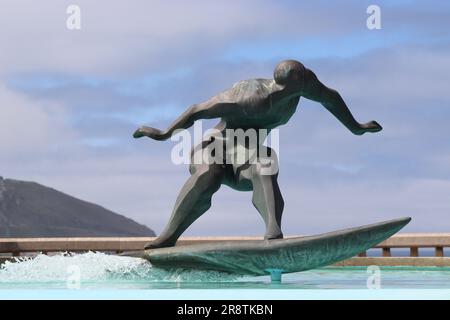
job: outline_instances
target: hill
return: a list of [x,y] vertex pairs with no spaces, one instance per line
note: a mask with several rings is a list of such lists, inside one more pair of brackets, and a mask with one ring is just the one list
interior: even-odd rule
[[36,183],[0,178],[0,237],[90,237],[113,236],[152,236],[156,235],[151,229],[128,218],[97,205],[73,197],[51,188]]

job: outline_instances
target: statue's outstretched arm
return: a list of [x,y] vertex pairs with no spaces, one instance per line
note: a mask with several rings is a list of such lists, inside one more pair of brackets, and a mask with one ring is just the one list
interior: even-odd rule
[[165,140],[171,137],[176,130],[181,129],[186,129],[192,126],[196,120],[203,119],[210,119],[223,117],[231,113],[234,106],[233,103],[217,101],[217,98],[213,98],[205,102],[194,105],[189,108],[179,117],[164,131],[154,128],[144,126],[136,130],[133,135],[136,139],[145,136],[157,140]]
[[377,132],[382,130],[382,127],[375,121],[373,121],[363,124],[358,123],[355,119],[342,98],[338,92],[332,89],[327,87],[319,81],[315,74],[307,68],[305,78],[305,86],[303,96],[308,99],[319,102],[328,110],[343,124],[353,133],[357,135],[361,135],[367,132]]

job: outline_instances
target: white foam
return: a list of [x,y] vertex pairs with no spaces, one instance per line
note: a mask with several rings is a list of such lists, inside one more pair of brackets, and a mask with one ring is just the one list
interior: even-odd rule
[[126,257],[113,255],[97,252],[88,252],[80,254],[65,253],[49,256],[40,254],[32,258],[20,258],[15,262],[6,262],[0,266],[0,283],[49,282],[65,282],[68,278],[76,270],[80,277],[80,281],[84,282],[88,281],[118,281],[127,280],[151,282],[205,282],[230,281],[237,277],[217,272],[205,272],[179,269],[177,270],[164,270],[153,268],[149,262],[140,258]]
[[79,270],[80,280],[105,280],[113,276],[121,277],[138,278],[145,277],[151,272],[151,265],[145,260],[136,258],[116,256],[97,252],[88,252],[81,254],[72,254],[66,253],[49,256],[40,254],[33,258],[18,258],[19,260],[15,262],[5,262],[0,268],[0,282],[48,281],[65,281],[73,272],[74,268]]

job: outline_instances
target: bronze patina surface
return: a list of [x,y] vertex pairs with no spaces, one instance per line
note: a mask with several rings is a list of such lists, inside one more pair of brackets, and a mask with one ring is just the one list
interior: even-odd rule
[[146,250],[142,257],[150,261],[154,267],[158,267],[166,269],[189,269],[218,271],[243,275],[267,275],[273,270],[278,270],[283,273],[297,272],[329,265],[352,257],[376,245],[394,234],[410,222],[411,218],[403,218],[384,222],[312,236],[271,240],[248,240],[207,244],[201,244]]
[[[166,131],[148,127],[141,127],[135,131],[134,138],[140,138],[145,136],[157,140],[166,140],[172,136],[176,130],[190,128],[196,120],[219,118],[220,120],[215,129],[224,133],[229,129],[236,130],[270,130],[287,123],[295,112],[301,97],[318,102],[330,112],[348,129],[355,135],[361,135],[368,132],[378,132],[383,128],[375,121],[362,124],[356,121],[339,93],[320,82],[315,74],[301,63],[294,60],[281,61],[276,67],[273,79],[252,79],[237,82],[229,89],[204,102],[190,106]],[[279,170],[274,170],[268,174],[264,167],[265,159],[259,155],[276,156],[274,150],[263,145],[264,141],[258,141],[256,148],[258,156],[257,161],[250,163],[196,163],[192,161],[190,168],[191,175],[181,190],[175,204],[172,214],[166,227],[156,240],[146,245],[146,249],[174,246],[178,238],[190,225],[210,208],[212,195],[224,184],[240,191],[253,191],[252,202],[266,224],[265,239],[283,239],[281,225],[284,203],[277,180]],[[205,140],[193,150],[204,149],[212,140]],[[247,152],[245,145],[239,152]]]

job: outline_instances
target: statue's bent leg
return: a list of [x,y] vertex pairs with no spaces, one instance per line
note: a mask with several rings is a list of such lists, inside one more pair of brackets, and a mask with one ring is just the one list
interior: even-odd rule
[[266,230],[265,239],[273,239],[284,238],[281,229],[281,220],[284,207],[284,202],[277,181],[278,173],[270,174],[266,174],[266,172],[260,170],[260,165],[255,163],[252,167],[252,174],[251,178],[253,186],[253,195],[252,202],[263,218],[266,225]]
[[168,224],[162,233],[153,242],[149,243],[144,247],[147,249],[174,246],[177,240],[184,231],[198,218],[210,208],[212,196],[220,187],[224,173],[224,167],[216,164],[210,165],[205,164],[197,167],[191,176],[187,181],[180,192]]

